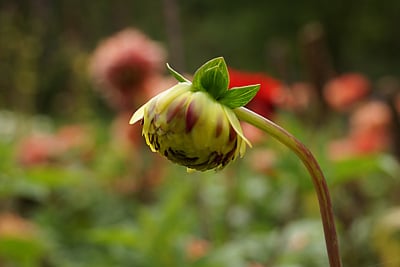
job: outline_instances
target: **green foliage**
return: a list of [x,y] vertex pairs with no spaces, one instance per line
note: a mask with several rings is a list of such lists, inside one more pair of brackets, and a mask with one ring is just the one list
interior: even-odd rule
[[[112,138],[106,134],[107,126],[88,121],[96,129],[94,137],[96,152],[88,162],[78,158],[67,158],[63,163],[49,162],[39,166],[23,167],[15,159],[18,140],[0,142],[0,157],[5,160],[0,163],[0,202],[7,211],[21,216],[36,228],[35,234],[21,239],[0,234],[0,260],[8,266],[42,266],[44,262],[51,266],[139,266],[143,267],[162,266],[186,266],[201,267],[230,266],[245,267],[256,262],[271,266],[283,267],[297,265],[314,267],[327,266],[322,229],[313,188],[306,171],[297,158],[281,145],[271,140],[248,151],[247,156],[223,171],[187,174],[184,168],[164,162],[166,169],[161,183],[153,187],[149,184],[142,186],[147,173],[155,170],[153,154],[143,147],[138,146],[136,151],[126,154],[112,146]],[[400,184],[398,180],[399,166],[389,155],[378,155],[333,162],[326,158],[325,151],[320,150],[330,137],[328,132],[320,132],[320,138],[316,139],[293,117],[285,114],[286,128],[296,127],[298,135],[316,151],[330,184],[338,222],[344,262],[355,266],[380,264],[377,255],[382,250],[374,248],[376,233],[373,222],[379,220],[382,212],[396,203],[396,197]],[[254,157],[264,150],[274,152],[277,161],[271,163],[266,172],[253,168]],[[1,140],[8,140],[17,133],[11,131]],[[146,165],[137,164],[140,159],[146,158]],[[126,181],[130,182],[122,187],[117,185]]]
[[[396,30],[398,2],[391,1],[383,5],[375,1],[370,1],[366,4],[359,0],[350,2],[338,1],[327,5],[319,1],[311,0],[295,3],[288,1],[257,1],[247,5],[240,1],[230,1],[224,0],[217,4],[213,1],[182,1],[178,2],[184,51],[172,51],[182,56],[184,63],[178,71],[193,73],[199,63],[221,54],[233,68],[248,70],[267,70],[271,73],[281,75],[274,60],[279,51],[285,50],[287,74],[290,80],[301,80],[306,78],[298,36],[303,26],[312,21],[319,21],[325,27],[327,38],[327,45],[338,73],[346,71],[360,71],[373,78],[398,73],[399,44],[400,40]],[[107,114],[107,108],[92,91],[87,81],[87,57],[100,40],[124,28],[131,26],[137,27],[166,46],[171,48],[165,28],[163,1],[118,1],[100,0],[95,3],[65,0],[36,6],[31,3],[2,0],[0,4],[0,35],[5,37],[0,44],[0,106],[31,113],[40,112],[68,118],[72,116],[76,118],[93,115],[87,106],[92,105],[100,112]],[[173,67],[177,63],[175,58],[169,60]]]

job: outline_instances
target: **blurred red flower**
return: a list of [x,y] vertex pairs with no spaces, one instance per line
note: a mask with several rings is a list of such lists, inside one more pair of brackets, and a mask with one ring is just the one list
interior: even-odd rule
[[260,89],[256,96],[247,104],[247,107],[252,110],[265,117],[270,118],[272,117],[276,104],[278,100],[281,95],[281,82],[263,73],[257,72],[254,73],[250,72],[245,72],[237,70],[230,68],[228,68],[230,79],[229,88],[236,87],[251,85],[256,84],[260,84]]
[[353,106],[353,104],[359,101],[363,98],[369,93],[370,89],[370,83],[368,79],[363,75],[358,73],[346,73],[335,78],[327,82],[327,83],[324,87],[324,97],[326,101],[334,110],[339,111],[346,111]]
[[[260,88],[257,94],[246,106],[253,111],[261,115],[270,119],[272,118],[274,110],[280,100],[282,96],[281,83],[277,80],[262,73],[258,72],[254,73],[241,71],[230,68],[228,68],[230,79],[229,88],[251,85],[260,84]],[[261,141],[263,135],[262,131],[248,124],[244,124],[243,128],[247,138],[254,143]]]
[[165,58],[165,52],[162,46],[149,38],[144,34],[136,29],[129,28],[120,32],[101,42],[93,53],[90,64],[90,73],[95,83],[100,89],[111,105],[119,110],[131,109],[135,107],[135,100],[140,103],[144,101],[140,97],[146,82],[155,75],[159,75],[164,66]]

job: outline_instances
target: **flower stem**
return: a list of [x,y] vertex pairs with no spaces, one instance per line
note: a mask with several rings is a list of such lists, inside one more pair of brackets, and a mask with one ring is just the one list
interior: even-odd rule
[[235,109],[233,109],[239,119],[248,123],[260,129],[270,135],[289,148],[299,157],[311,175],[312,181],[315,188],[319,203],[320,212],[323,226],[330,267],[340,267],[342,266],[334,218],[333,210],[328,187],[323,173],[315,158],[307,147],[298,140],[291,134],[281,127],[269,120],[243,107]]

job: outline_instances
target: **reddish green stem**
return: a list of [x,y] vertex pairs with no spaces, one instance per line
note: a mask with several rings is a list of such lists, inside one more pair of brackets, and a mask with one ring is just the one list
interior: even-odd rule
[[332,205],[328,187],[323,173],[315,158],[308,148],[298,140],[291,134],[281,127],[269,120],[243,107],[234,110],[239,119],[248,123],[262,130],[282,143],[296,153],[306,167],[310,174],[317,194],[324,232],[330,267],[342,267],[336,230]]

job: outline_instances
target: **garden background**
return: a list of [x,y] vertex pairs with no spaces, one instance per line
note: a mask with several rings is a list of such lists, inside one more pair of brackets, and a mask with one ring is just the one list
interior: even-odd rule
[[243,157],[219,172],[191,173],[151,152],[141,137],[140,125],[128,125],[130,115],[152,96],[174,84],[165,67],[167,62],[188,78],[203,63],[217,56],[224,56],[229,68],[232,86],[261,83],[260,92],[248,106],[287,129],[309,147],[321,164],[331,191],[344,265],[354,267],[400,267],[400,36],[398,26],[399,1],[287,1],[204,1],[154,0],[150,1],[104,0],[90,1],[62,0],[0,1],[0,266],[11,267],[167,266],[296,267],[328,266],[317,200],[309,176],[295,155],[276,141],[247,125],[242,126],[253,145]]

